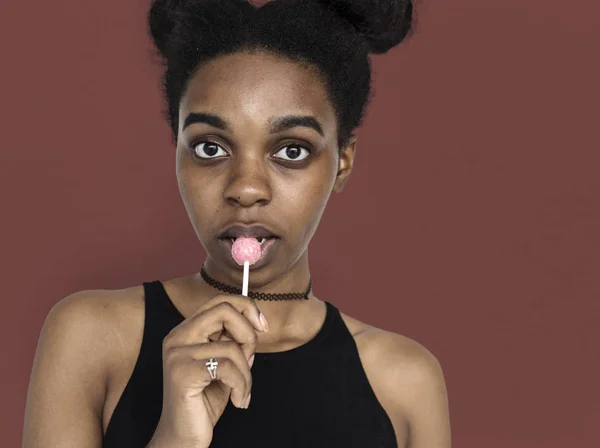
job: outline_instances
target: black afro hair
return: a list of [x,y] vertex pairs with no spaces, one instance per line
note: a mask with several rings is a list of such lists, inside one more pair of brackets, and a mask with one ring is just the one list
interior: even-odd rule
[[265,51],[316,68],[322,77],[337,116],[339,149],[343,148],[355,128],[359,126],[371,95],[371,73],[369,53],[383,54],[401,42],[411,31],[413,19],[413,5],[411,0],[273,0],[259,7],[246,0],[154,0],[148,15],[150,33],[157,50],[156,54],[164,67],[162,87],[166,102],[165,116],[172,130],[173,142],[177,141],[179,104],[189,78],[202,63],[219,56],[238,52]]

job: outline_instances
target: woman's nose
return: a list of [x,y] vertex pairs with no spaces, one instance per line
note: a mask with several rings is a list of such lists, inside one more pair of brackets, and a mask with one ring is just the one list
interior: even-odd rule
[[224,192],[225,200],[231,204],[243,207],[250,207],[254,205],[267,205],[272,200],[272,194],[266,165],[267,161],[251,160],[239,161],[234,164],[229,182]]

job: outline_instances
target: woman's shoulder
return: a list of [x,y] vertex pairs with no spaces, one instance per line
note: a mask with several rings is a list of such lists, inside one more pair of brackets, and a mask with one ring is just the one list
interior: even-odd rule
[[131,351],[131,345],[138,343],[144,323],[144,293],[142,284],[122,289],[93,289],[77,291],[63,298],[53,306],[45,320],[44,327],[60,333],[62,337],[71,341],[76,341],[82,351],[92,355],[97,368],[102,371],[107,379],[114,367],[119,365],[122,355]]
[[344,319],[355,339],[361,363],[376,396],[392,421],[399,439],[402,440],[414,420],[414,416],[425,403],[439,402],[445,400],[445,388],[444,379],[440,364],[434,354],[422,344],[404,335],[372,326],[344,315]]
[[[64,331],[69,333],[69,337],[84,341],[98,356],[102,356],[103,361],[110,373],[114,373],[114,369],[120,372],[123,367],[123,360],[137,357],[142,340],[145,316],[145,289],[143,283],[119,289],[93,289],[77,291],[59,301],[52,309],[46,319],[48,321],[60,321]],[[177,297],[186,277],[181,277],[162,282],[164,287]]]
[[135,362],[144,324],[144,298],[143,285],[118,290],[98,289],[77,291],[58,301],[47,314],[39,336],[30,388],[33,392],[28,397],[28,402],[41,418],[51,421],[68,416],[75,418],[72,412],[76,413],[84,426],[100,419],[106,422],[106,400],[114,396],[115,378],[121,378],[125,369]]
[[144,295],[143,286],[139,285],[121,289],[93,289],[77,291],[65,297],[53,306],[47,318],[57,319],[67,322],[79,322],[74,330],[79,331],[85,334],[109,333],[126,323],[131,325],[131,319],[137,315],[143,319],[144,305]]
[[402,334],[384,330],[363,322],[344,313],[340,313],[345,323],[356,342],[361,356],[377,358],[383,356],[387,359],[392,359],[396,362],[409,363],[430,362],[436,360],[435,356],[423,345],[415,340]]
[[[143,324],[145,305],[145,289],[142,283],[119,289],[93,289],[77,291],[64,298],[54,305],[50,313],[65,315],[72,315],[89,319],[91,324],[112,330],[120,328],[128,328],[137,323]],[[161,282],[169,295],[173,295],[178,299],[189,280],[189,277],[178,277]]]
[[421,344],[415,340],[401,334],[381,329],[340,312],[345,324],[357,343],[362,359],[363,351],[365,356],[379,357],[384,355],[388,356],[392,355],[397,358],[401,358],[406,362],[414,361],[419,358],[433,356],[431,352]]
[[361,361],[370,380],[377,385],[381,385],[388,395],[390,385],[394,385],[398,392],[402,392],[413,387],[415,383],[427,378],[434,382],[439,379],[441,372],[441,367],[435,355],[426,347],[414,339],[402,334],[378,328],[341,313],[343,319],[355,340]]

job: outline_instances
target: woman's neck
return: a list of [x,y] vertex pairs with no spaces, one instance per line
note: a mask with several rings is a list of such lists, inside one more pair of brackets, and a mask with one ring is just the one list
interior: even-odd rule
[[[269,326],[269,332],[259,335],[260,339],[277,339],[282,336],[300,331],[307,325],[307,319],[312,319],[316,313],[322,312],[323,307],[320,300],[311,292],[306,300],[255,300],[257,306],[267,319]],[[310,277],[306,251],[292,268],[273,280],[265,281],[269,274],[266,270],[254,273],[250,270],[250,278],[249,287],[250,291],[270,293],[304,293],[309,285]],[[218,294],[227,294],[206,283],[198,272],[189,278],[187,297],[194,303],[196,308]],[[204,265],[207,275],[220,282],[234,287],[241,288],[241,270],[238,275],[240,279],[235,279],[236,273],[228,275],[219,270],[211,260],[207,259]]]

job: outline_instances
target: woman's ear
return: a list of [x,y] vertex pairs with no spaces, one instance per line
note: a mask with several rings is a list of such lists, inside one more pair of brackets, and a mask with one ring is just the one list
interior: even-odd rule
[[351,135],[345,147],[340,151],[338,166],[338,170],[335,183],[333,189],[337,193],[341,192],[352,170],[354,162],[356,150],[356,135]]

